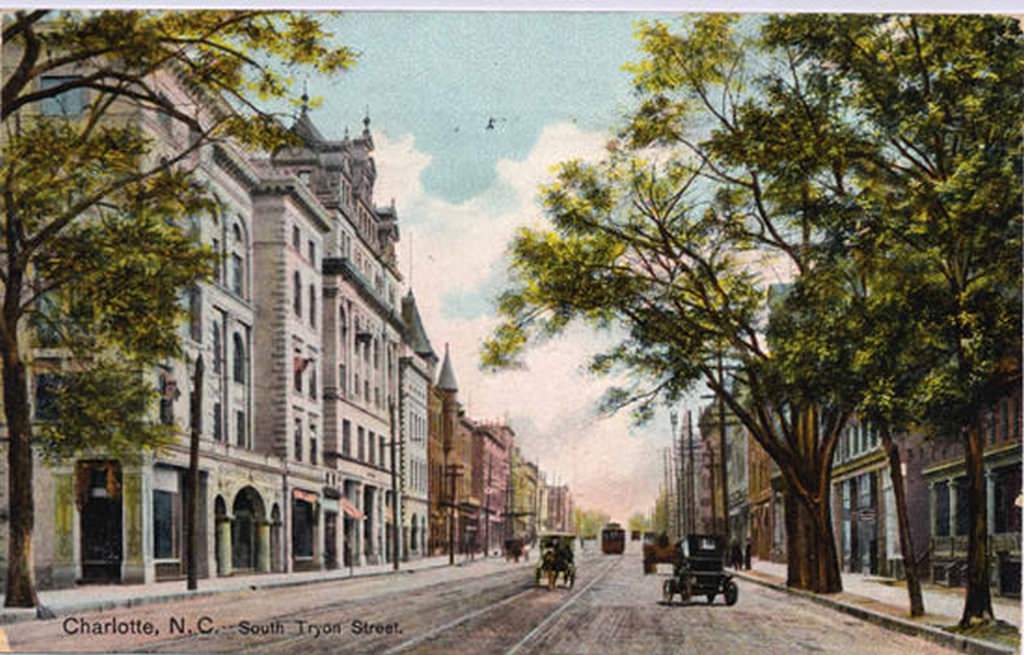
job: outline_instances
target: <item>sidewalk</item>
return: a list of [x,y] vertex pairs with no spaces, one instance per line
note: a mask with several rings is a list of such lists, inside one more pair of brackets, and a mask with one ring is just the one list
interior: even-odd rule
[[[223,593],[285,587],[394,574],[408,574],[424,570],[448,566],[447,555],[400,562],[400,571],[395,572],[391,563],[361,566],[353,569],[343,568],[326,571],[313,571],[290,573],[255,574],[217,578],[199,579],[198,590],[188,591],[185,580],[132,585],[84,585],[62,589],[39,591],[39,604],[58,616],[89,611],[96,611],[180,600],[192,597],[202,597]],[[2,608],[3,595],[0,595],[0,625],[36,619],[36,609],[12,609]],[[498,561],[504,562],[504,558],[484,558],[478,554],[473,561],[457,554],[455,561],[456,566]]]
[[[842,572],[843,592],[840,596],[855,595],[897,607],[902,616],[909,618],[909,601],[905,582],[877,576]],[[922,594],[926,612],[937,617],[946,617],[946,625],[956,624],[959,620],[963,609],[965,589],[944,587],[922,582]],[[993,610],[997,618],[1020,628],[1021,624],[1021,605],[1019,600],[992,595]],[[787,565],[768,561],[754,560],[752,562],[752,571],[769,575],[785,584]]]
[[[843,591],[836,594],[819,594],[786,588],[786,564],[753,559],[751,570],[736,571],[737,576],[757,583],[802,596],[819,603],[897,631],[920,636],[965,652],[980,653],[1013,653],[1018,651],[1002,633],[997,637],[965,636],[944,630],[959,623],[964,601],[962,588],[948,588],[926,583],[921,584],[926,615],[912,619],[909,615],[909,600],[904,582],[889,578],[842,572]],[[995,617],[1019,631],[1021,624],[1021,606],[1019,600],[993,596],[992,603]],[[1011,628],[1004,626],[1001,630],[1010,632],[1010,641],[1014,638]]]

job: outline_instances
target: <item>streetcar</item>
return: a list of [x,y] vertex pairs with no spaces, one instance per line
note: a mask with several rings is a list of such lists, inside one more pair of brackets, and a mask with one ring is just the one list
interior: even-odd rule
[[601,530],[601,542],[602,552],[606,554],[622,554],[625,548],[626,532],[618,523],[610,522]]

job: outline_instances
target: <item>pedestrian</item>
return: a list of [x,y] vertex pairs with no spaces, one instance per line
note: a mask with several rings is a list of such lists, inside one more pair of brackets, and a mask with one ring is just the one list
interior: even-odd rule
[[746,570],[751,570],[752,548],[751,540],[747,539],[744,556],[744,566]]

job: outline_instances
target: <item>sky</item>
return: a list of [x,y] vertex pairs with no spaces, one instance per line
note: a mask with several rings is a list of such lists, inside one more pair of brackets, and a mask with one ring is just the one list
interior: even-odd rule
[[463,404],[474,419],[506,419],[516,431],[517,445],[555,481],[569,483],[578,505],[607,512],[621,522],[635,511],[650,511],[662,479],[662,451],[671,441],[667,410],[643,428],[631,428],[628,415],[598,416],[597,401],[610,382],[584,372],[587,358],[609,343],[610,337],[580,327],[527,353],[524,370],[493,373],[479,368],[479,346],[497,324],[494,301],[506,280],[505,250],[517,226],[541,226],[545,221],[537,201],[538,186],[550,178],[552,165],[569,158],[596,159],[632,102],[630,79],[622,64],[638,59],[633,34],[638,16],[622,13],[422,13],[358,12],[341,15],[329,23],[337,39],[361,53],[355,68],[337,77],[308,79],[309,93],[323,101],[311,116],[328,138],[340,138],[346,129],[358,134],[365,114],[370,116],[378,175],[375,200],[379,206],[396,201],[400,228],[400,269],[414,291],[430,339],[440,356],[449,342]]

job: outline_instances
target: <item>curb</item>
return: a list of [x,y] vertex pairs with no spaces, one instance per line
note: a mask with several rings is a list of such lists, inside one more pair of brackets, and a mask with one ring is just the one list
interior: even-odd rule
[[803,590],[790,588],[783,584],[771,582],[743,572],[734,571],[733,576],[753,583],[792,595],[804,598],[818,604],[893,631],[912,636],[920,637],[937,644],[971,655],[1016,655],[1018,651],[1010,647],[952,633],[927,625],[920,624],[833,599],[826,596]]
[[[65,604],[57,606],[45,606],[54,616],[49,618],[72,615],[78,613],[104,611],[121,608],[129,608],[196,598],[205,598],[221,594],[233,593],[339,582],[401,574],[410,574],[450,566],[446,562],[412,569],[376,571],[326,578],[316,578],[258,583],[224,589],[171,592],[164,594],[123,598],[110,600],[99,600]],[[40,619],[36,608],[0,608],[0,625],[7,625]]]

